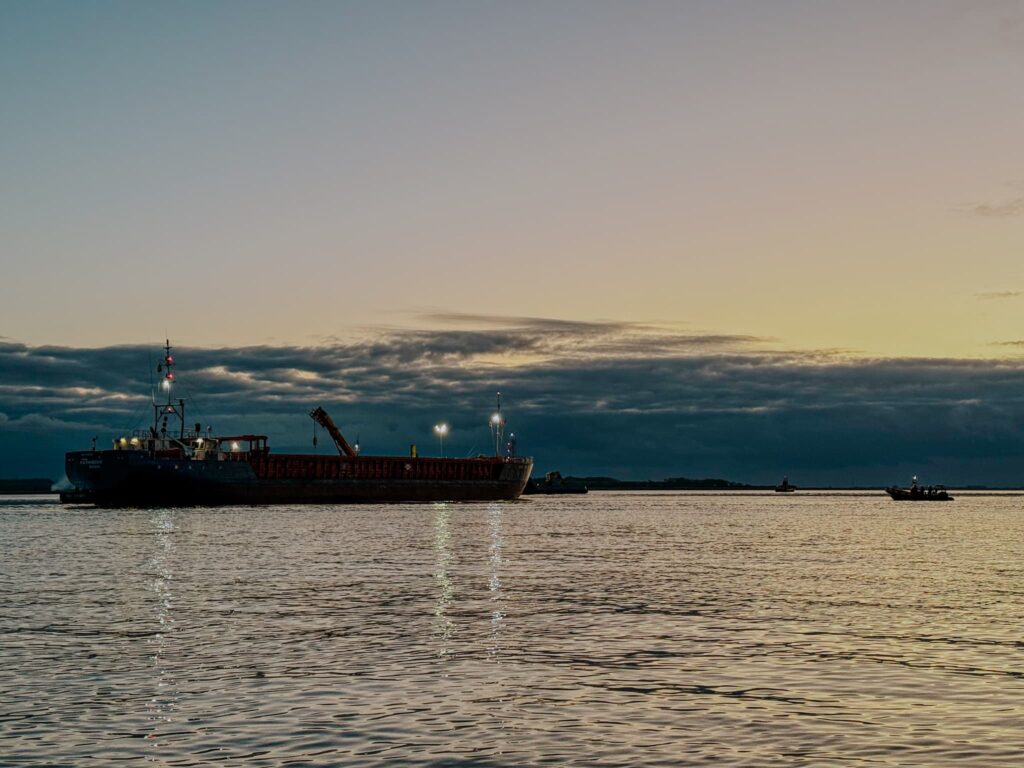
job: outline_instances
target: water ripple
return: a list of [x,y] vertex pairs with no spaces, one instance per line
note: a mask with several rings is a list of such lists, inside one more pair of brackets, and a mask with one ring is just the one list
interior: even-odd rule
[[607,494],[495,504],[100,511],[56,506],[52,499],[0,498],[0,757],[2,765],[379,765],[497,766],[518,765],[1020,765],[1024,747],[1024,672],[1018,619],[1024,614],[1024,566],[1018,554],[1024,523],[1017,496],[977,494],[948,505],[899,506],[873,495]]

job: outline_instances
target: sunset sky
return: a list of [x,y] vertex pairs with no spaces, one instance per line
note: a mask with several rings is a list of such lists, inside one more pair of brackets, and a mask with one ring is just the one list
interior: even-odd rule
[[[24,472],[59,474],[60,453],[87,432],[104,434],[118,425],[105,408],[117,397],[149,397],[95,382],[111,374],[89,365],[127,362],[116,350],[154,348],[168,335],[215,369],[218,347],[254,376],[264,349],[304,356],[306,374],[322,377],[320,390],[294,393],[297,425],[279,433],[297,444],[306,397],[345,400],[336,388],[369,367],[360,350],[384,367],[383,378],[351,391],[350,409],[386,395],[404,377],[448,388],[422,395],[434,409],[477,407],[484,411],[494,388],[521,383],[519,402],[536,420],[532,450],[552,466],[641,476],[728,472],[750,480],[801,467],[823,481],[875,483],[888,473],[925,465],[948,475],[999,483],[1019,476],[1019,434],[1009,425],[1024,424],[1024,3],[993,2],[7,3],[0,5],[0,477]],[[682,388],[760,370],[736,390],[731,424],[719,445],[674,440],[721,406]],[[882,407],[915,418],[885,427],[907,442],[902,453],[876,460],[849,447],[862,438],[870,443]],[[797,436],[774,447],[780,426],[754,422],[765,409],[819,437],[824,425],[851,430],[831,453]],[[650,456],[609,459],[649,419],[677,426],[665,435],[648,425]],[[544,414],[573,411],[593,418],[540,437]],[[596,388],[581,400],[554,396],[579,375]],[[384,359],[371,351],[409,344],[409,356]],[[375,429],[370,410],[344,419]],[[85,388],[61,401],[50,387]],[[194,371],[198,391],[216,375]],[[147,383],[146,369],[118,372]],[[944,437],[919,434],[917,418]],[[408,443],[398,426],[388,448]],[[38,367],[75,359],[72,369]]]

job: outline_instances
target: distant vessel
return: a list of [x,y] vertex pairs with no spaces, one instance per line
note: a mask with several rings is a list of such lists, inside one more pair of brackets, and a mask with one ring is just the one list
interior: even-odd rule
[[793,485],[789,483],[788,477],[784,477],[782,481],[779,485],[775,486],[775,492],[780,493],[788,493],[797,491],[797,486]]
[[951,501],[955,498],[947,492],[944,486],[939,485],[926,487],[919,484],[917,477],[915,475],[909,488],[890,487],[885,489],[887,494],[894,500],[925,501]]
[[543,480],[531,480],[524,489],[524,494],[588,494],[588,487],[581,481],[567,480],[557,471],[547,472]]
[[154,423],[147,430],[118,437],[110,450],[91,450],[66,453],[65,472],[74,489],[61,493],[62,503],[92,503],[99,506],[180,506],[239,504],[474,501],[517,499],[526,487],[533,465],[532,459],[514,456],[514,440],[506,444],[504,456],[499,454],[505,424],[499,394],[498,409],[490,421],[496,455],[461,459],[419,457],[413,445],[408,456],[365,456],[349,444],[326,411],[318,406],[308,415],[331,435],[339,455],[295,454],[271,454],[266,435],[250,434],[215,436],[197,423],[192,430],[186,429],[184,400],[171,398],[175,362],[168,342],[158,371],[163,373],[162,385],[168,396],[165,404],[153,401]]

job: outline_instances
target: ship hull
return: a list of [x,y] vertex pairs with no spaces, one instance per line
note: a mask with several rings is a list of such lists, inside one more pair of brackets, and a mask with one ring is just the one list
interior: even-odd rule
[[886,493],[895,501],[953,501],[954,497],[950,495],[945,491],[941,491],[933,493],[914,492],[908,489],[892,488],[886,488]]
[[66,474],[74,488],[60,495],[64,503],[116,507],[371,503],[516,500],[521,494],[532,471],[532,460],[495,458],[449,459],[386,457],[342,457],[311,455],[266,455],[200,461],[178,457],[156,457],[141,451],[70,452],[66,457]]

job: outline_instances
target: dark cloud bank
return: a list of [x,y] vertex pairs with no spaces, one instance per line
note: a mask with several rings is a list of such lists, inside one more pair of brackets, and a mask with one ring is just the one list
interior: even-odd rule
[[[443,419],[452,425],[449,453],[485,452],[489,439],[486,424],[496,390],[502,390],[511,428],[519,435],[521,451],[536,456],[538,469],[639,479],[673,476],[720,477],[757,483],[774,482],[784,473],[804,484],[879,484],[905,480],[914,472],[936,483],[1017,486],[1024,482],[1024,360],[852,359],[839,352],[808,354],[771,350],[772,340],[743,336],[689,334],[646,325],[549,321],[541,319],[432,316],[446,331],[379,330],[371,341],[327,343],[312,347],[177,348],[181,389],[194,403],[194,417],[222,432],[246,429],[269,433],[275,450],[310,450],[311,423],[305,414],[313,404],[325,404],[350,438],[359,435],[365,452],[405,452],[412,441],[429,453],[435,449],[431,425]],[[95,434],[105,446],[112,436],[149,422],[150,369],[160,350],[137,345],[102,348],[29,347],[0,339],[0,477],[61,476],[63,451],[87,446]]]

